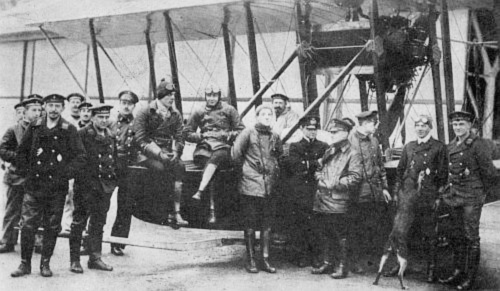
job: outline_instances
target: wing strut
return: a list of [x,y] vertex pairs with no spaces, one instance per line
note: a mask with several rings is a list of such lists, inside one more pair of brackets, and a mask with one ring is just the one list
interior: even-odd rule
[[83,93],[86,95],[86,92],[80,83],[71,69],[66,62],[56,46],[45,30],[44,30],[42,26],[39,26],[39,28],[44,35],[47,40],[51,45],[57,54],[68,71],[72,77],[75,82]]
[[[337,78],[332,81],[325,90],[320,97],[314,100],[304,112],[300,118],[302,118],[306,116],[319,107],[322,102],[328,98],[330,94],[345,78],[354,67],[358,58],[366,51],[367,47],[371,45],[372,41],[370,39],[366,44],[358,53],[343,69],[337,77]],[[284,144],[293,134],[297,130],[299,126],[298,120],[291,128],[288,132],[283,139]]]
[[91,42],[94,58],[95,67],[96,71],[97,84],[98,86],[99,100],[100,103],[104,103],[104,97],[102,81],[100,68],[98,52],[97,45],[96,35],[94,27],[94,19],[90,19],[89,22],[89,26],[91,38]]

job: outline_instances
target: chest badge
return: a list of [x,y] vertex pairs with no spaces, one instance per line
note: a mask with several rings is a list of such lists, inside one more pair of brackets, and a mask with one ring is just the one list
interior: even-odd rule
[[429,168],[428,167],[425,171],[426,175],[430,175],[431,172]]
[[43,148],[39,148],[37,151],[37,156],[40,156],[43,152]]
[[60,162],[63,160],[62,156],[63,155],[59,154],[57,156],[57,161]]
[[470,171],[467,167],[464,171],[464,173],[466,176],[470,175]]
[[415,164],[415,162],[413,159],[412,162],[410,164],[410,168],[413,168]]

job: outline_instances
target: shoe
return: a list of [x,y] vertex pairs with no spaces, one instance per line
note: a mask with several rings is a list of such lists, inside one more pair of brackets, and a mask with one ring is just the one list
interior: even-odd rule
[[202,191],[198,190],[192,197],[192,199],[200,201],[198,200],[201,200]]
[[13,244],[2,244],[0,247],[0,253],[3,253],[14,252],[15,248]]
[[254,230],[250,229],[246,229],[244,233],[245,242],[246,248],[246,257],[247,261],[245,267],[248,273],[258,273],[259,271],[256,265],[255,256],[255,251],[254,247],[255,241],[255,235]]
[[124,255],[123,251],[120,247],[114,246],[112,246],[111,249],[111,253],[116,256],[122,256]]
[[52,277],[53,274],[50,268],[49,262],[50,264],[50,258],[46,258],[42,257],[41,262],[40,268],[40,272],[41,276],[46,277]]
[[185,226],[189,225],[188,221],[184,220],[178,211],[177,213],[176,211],[175,216],[175,220],[177,224],[177,225],[181,226]]
[[71,262],[70,270],[71,272],[80,274],[83,273],[83,269],[79,261],[73,261],[75,262]]
[[99,258],[100,259],[90,260],[88,262],[88,267],[89,269],[93,269],[105,271],[112,271],[113,269],[113,267],[106,264]]
[[210,224],[215,224],[216,222],[215,210],[214,209],[210,209],[210,212],[208,222]]
[[270,265],[268,258],[262,258],[262,266],[261,270],[272,274],[277,272],[276,268]]
[[445,279],[439,279],[439,282],[443,284],[453,284],[460,280],[463,274],[460,269],[455,269],[452,275],[449,277]]
[[11,277],[20,277],[29,274],[31,274],[31,264],[30,264],[26,262],[22,262],[16,270],[11,273]]
[[342,279],[347,277],[348,273],[348,271],[344,263],[344,262],[341,261],[335,271],[335,272],[330,275],[331,278],[336,279]]
[[317,268],[313,268],[311,272],[313,274],[324,274],[328,272],[331,268],[331,264],[328,262],[324,262]]

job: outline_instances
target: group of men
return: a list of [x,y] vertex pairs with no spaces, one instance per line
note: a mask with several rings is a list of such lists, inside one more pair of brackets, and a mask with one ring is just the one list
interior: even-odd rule
[[[397,168],[395,183],[391,195],[380,147],[375,135],[379,123],[376,111],[366,111],[357,115],[359,125],[354,128],[354,122],[348,118],[331,120],[327,129],[333,136],[333,143],[329,146],[317,141],[315,133],[319,127],[319,120],[315,117],[302,119],[301,128],[305,137],[299,142],[291,144],[288,161],[291,208],[294,230],[293,242],[298,250],[297,264],[302,267],[313,264],[312,274],[330,273],[333,279],[345,278],[349,270],[356,273],[363,272],[363,266],[360,262],[360,257],[373,252],[370,248],[383,246],[388,239],[392,217],[387,206],[392,199],[398,205],[412,205],[401,218],[409,221],[418,232],[428,257],[427,282],[434,282],[438,280],[435,270],[437,241],[435,212],[438,207],[445,207],[450,214],[452,231],[448,233],[453,252],[455,269],[452,275],[439,281],[445,284],[455,284],[458,290],[472,289],[479,265],[480,253],[479,222],[485,197],[498,176],[492,161],[492,150],[488,142],[472,133],[473,115],[467,112],[457,111],[450,114],[449,119],[456,137],[447,145],[431,136],[433,124],[429,116],[421,115],[413,122],[417,139],[405,145]],[[394,251],[407,256],[406,242],[404,237],[400,249]],[[395,275],[398,271],[397,267],[385,275]]]
[[[10,185],[4,231],[0,252],[13,251],[17,238],[14,228],[21,217],[21,266],[11,274],[16,277],[31,273],[31,260],[35,235],[40,225],[44,227],[42,247],[41,276],[52,276],[49,264],[61,226],[63,211],[66,205],[68,216],[73,215],[69,233],[71,272],[83,273],[80,261],[82,234],[88,228],[88,268],[111,271],[112,267],[101,261],[102,234],[113,191],[118,186],[118,212],[111,236],[128,237],[132,212],[130,197],[130,165],[147,166],[158,190],[171,196],[167,218],[180,226],[190,223],[179,214],[185,168],[180,159],[186,141],[197,143],[193,161],[203,168],[202,180],[193,198],[199,200],[218,171],[229,165],[231,143],[244,127],[236,108],[221,102],[221,91],[215,86],[209,86],[205,93],[206,106],[194,112],[185,125],[181,114],[173,106],[176,90],[173,84],[162,80],[157,89],[157,99],[133,114],[138,98],[131,90],[119,93],[119,114],[116,120],[110,121],[111,105],[91,105],[81,94],[71,94],[66,98],[55,93],[44,97],[32,95],[21,104],[23,116],[5,135],[0,146],[0,158],[10,164],[6,183]],[[496,176],[489,149],[484,140],[471,133],[472,115],[466,112],[454,112],[449,116],[456,138],[447,146],[431,137],[432,118],[422,115],[414,122],[417,139],[405,145],[397,170],[396,183],[391,195],[380,146],[375,134],[379,124],[376,110],[357,114],[358,126],[349,118],[331,120],[326,128],[332,135],[332,145],[317,140],[320,118],[312,116],[300,120],[302,140],[291,144],[282,162],[282,202],[288,206],[286,218],[293,229],[291,241],[297,252],[296,263],[302,267],[312,264],[314,274],[330,273],[333,278],[345,278],[349,271],[364,272],[361,258],[386,240],[392,217],[387,206],[391,200],[405,199],[405,181],[421,173],[425,174],[415,215],[429,246],[429,282],[434,281],[435,253],[436,238],[432,231],[432,211],[441,204],[449,205],[458,230],[451,241],[455,251],[456,271],[443,283],[457,283],[460,290],[472,287],[479,262],[479,220],[484,197]],[[287,96],[275,93],[272,97],[277,119],[273,129],[279,134],[299,120],[298,114],[289,109]],[[112,244],[111,253],[122,256],[124,245]],[[211,196],[209,223],[215,223],[216,217]],[[69,113],[62,117],[66,100],[70,105]],[[363,241],[373,242],[364,246]]]

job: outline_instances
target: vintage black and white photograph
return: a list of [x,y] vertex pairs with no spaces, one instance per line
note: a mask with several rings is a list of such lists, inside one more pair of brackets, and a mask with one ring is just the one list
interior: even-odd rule
[[39,290],[62,291],[85,290],[179,290],[183,291],[256,290],[500,290],[500,0],[0,0],[0,290]]

